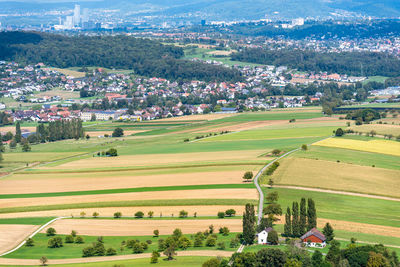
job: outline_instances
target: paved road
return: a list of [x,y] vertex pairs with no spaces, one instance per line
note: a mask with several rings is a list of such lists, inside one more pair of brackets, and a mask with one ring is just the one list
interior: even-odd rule
[[257,225],[259,225],[263,216],[264,195],[259,183],[259,179],[265,170],[275,162],[283,158],[296,151],[300,150],[300,148],[297,148],[286,153],[275,159],[263,167],[257,174],[254,179],[254,183],[259,193],[259,199],[258,214]]

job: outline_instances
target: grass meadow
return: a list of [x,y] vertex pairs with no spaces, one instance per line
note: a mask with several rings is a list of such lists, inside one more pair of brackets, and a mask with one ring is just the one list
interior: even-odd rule
[[[35,246],[31,247],[24,247],[6,256],[7,258],[30,259],[38,259],[45,254],[48,259],[57,259],[80,258],[82,257],[82,249],[91,245],[92,243],[97,241],[97,237],[91,236],[83,236],[85,243],[81,244],[71,243],[64,243],[64,246],[60,248],[48,248],[47,245],[48,241],[51,237],[46,236],[46,234],[40,233],[33,238]],[[151,241],[147,249],[143,253],[150,253],[153,251],[158,249],[158,240],[167,238],[169,236],[161,236],[157,237],[149,236],[103,236],[104,242],[106,249],[111,247],[117,250],[117,255],[127,255],[132,254],[132,249],[124,247],[121,251],[121,242],[128,240],[138,240],[141,242]],[[232,251],[236,250],[238,247],[230,248],[229,244],[231,239],[235,238],[236,233],[230,233],[226,237],[221,234],[217,234],[217,243],[223,242],[225,245],[225,250]],[[191,240],[192,245],[186,250],[213,250],[217,249],[216,246],[210,247],[205,246],[204,241],[202,247],[193,247],[194,238],[193,235],[184,235]],[[65,241],[65,235],[55,235],[60,237]],[[217,233],[218,229],[216,229]],[[179,249],[178,254],[179,256]]]

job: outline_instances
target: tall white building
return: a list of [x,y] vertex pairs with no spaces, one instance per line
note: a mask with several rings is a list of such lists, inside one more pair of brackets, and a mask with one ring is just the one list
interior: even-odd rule
[[80,22],[81,16],[80,9],[80,5],[77,5],[76,3],[74,10],[73,19],[74,23],[74,27],[75,26],[79,25],[81,21]]
[[88,8],[84,8],[82,13],[82,17],[81,22],[84,23],[89,21],[89,10]]

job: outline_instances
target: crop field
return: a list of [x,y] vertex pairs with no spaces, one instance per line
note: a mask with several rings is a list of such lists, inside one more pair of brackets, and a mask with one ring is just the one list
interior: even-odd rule
[[[250,170],[256,171],[258,166],[222,166],[218,167],[203,167],[174,169],[139,171],[120,171],[116,172],[110,171],[99,172],[67,173],[37,173],[15,174],[0,180],[0,194],[6,194],[11,192],[28,193],[66,192],[73,191],[94,190],[126,188],[162,186],[195,185],[218,184],[227,184],[242,183],[242,177],[244,172]],[[46,183],[46,187],[42,186]]]
[[[81,212],[85,213],[87,217],[91,216],[95,212],[99,213],[100,216],[108,217],[112,218],[115,212],[121,212],[123,217],[132,217],[136,211],[141,211],[146,214],[150,211],[154,211],[154,216],[164,218],[172,218],[172,214],[176,218],[181,210],[187,211],[189,216],[193,217],[195,212],[198,217],[211,216],[216,217],[217,213],[221,211],[225,211],[229,209],[234,209],[240,216],[244,210],[244,206],[232,204],[230,200],[226,205],[218,205],[215,203],[210,203],[210,205],[204,205],[204,202],[189,206],[185,205],[174,205],[179,203],[173,202],[169,204],[172,206],[161,206],[169,203],[159,202],[160,206],[143,206],[135,207],[131,205],[128,207],[120,207],[116,206],[112,207],[75,208],[73,207],[69,209],[55,210],[29,211],[8,213],[0,213],[0,221],[3,220],[14,220],[21,221],[23,219],[37,218],[39,216],[43,216],[47,219],[53,216],[58,217],[68,217],[66,216],[80,217]],[[14,221],[9,224],[18,224]],[[28,221],[28,225],[32,222]]]
[[13,248],[25,239],[27,234],[29,235],[32,232],[38,228],[39,227],[35,225],[13,224],[0,224],[0,253],[2,253],[7,251]]
[[370,166],[374,165],[378,168],[400,170],[400,157],[391,155],[379,154],[379,158],[375,153],[355,150],[332,147],[318,146],[310,146],[307,151],[298,151],[291,156],[295,157],[304,158],[319,160],[318,159],[322,160],[333,161],[337,162],[339,160],[340,162],[364,166]]
[[41,167],[45,169],[55,169],[53,168],[68,170],[98,168],[99,166],[106,167],[121,167],[144,166],[152,165],[155,161],[159,165],[174,165],[182,163],[215,163],[244,162],[248,162],[252,161],[255,162],[259,161],[263,163],[266,161],[260,161],[259,156],[266,152],[263,150],[244,150],[239,153],[235,153],[235,151],[210,152],[190,153],[159,154],[137,155],[123,155],[119,157],[112,158],[96,157],[92,157],[70,162],[53,167]]
[[78,219],[57,220],[52,226],[56,229],[59,234],[70,234],[73,229],[83,235],[98,236],[100,232],[103,236],[151,236],[154,230],[158,229],[161,235],[171,234],[175,228],[181,229],[184,234],[193,234],[201,230],[206,230],[211,224],[217,229],[225,226],[229,228],[231,232],[240,232],[242,225],[242,219],[208,219],[192,221],[193,220],[130,220],[118,219],[120,220],[88,219],[84,220]]
[[369,141],[351,139],[341,138],[331,138],[319,142],[313,145],[332,147],[335,147],[349,149],[364,151],[378,153],[387,154],[396,156],[400,156],[400,142],[385,140],[381,140],[373,139]]
[[[290,109],[232,114],[212,114],[180,117],[144,122],[85,122],[85,130],[93,138],[82,140],[68,140],[32,145],[32,152],[22,152],[20,146],[13,150],[7,148],[4,154],[3,171],[10,170],[9,174],[0,178],[0,228],[11,229],[8,236],[14,235],[13,244],[0,243],[0,248],[10,249],[35,229],[56,217],[73,217],[53,222],[49,227],[54,227],[59,235],[67,235],[73,230],[84,236],[88,244],[100,235],[118,250],[118,257],[105,257],[100,261],[117,260],[139,263],[140,259],[128,251],[120,252],[119,247],[123,238],[134,237],[141,240],[152,239],[153,229],[159,229],[161,235],[168,235],[177,227],[189,236],[212,225],[217,229],[226,225],[232,233],[226,238],[227,250],[217,252],[215,248],[191,248],[184,252],[178,250],[178,259],[173,266],[179,266],[184,260],[184,253],[207,251],[215,254],[187,254],[188,259],[212,256],[219,252],[228,257],[236,248],[229,248],[229,240],[238,232],[242,232],[242,216],[245,203],[258,204],[259,195],[253,183],[243,181],[243,174],[248,171],[255,173],[276,158],[270,154],[275,148],[285,152],[316,142],[306,151],[298,151],[280,160],[280,166],[271,177],[277,187],[272,190],[279,192],[279,202],[283,210],[295,200],[299,201],[301,197],[311,197],[316,201],[319,227],[328,221],[339,231],[368,236],[376,234],[389,244],[397,245],[400,217],[396,214],[400,207],[398,184],[400,174],[398,142],[362,136],[322,139],[330,136],[339,127],[345,128],[346,122],[335,116],[329,117],[323,116],[319,107]],[[23,247],[4,258],[0,258],[0,264],[15,265],[45,256],[59,263],[71,264],[81,262],[82,245],[66,245],[60,250],[51,250],[46,247],[48,237],[43,232],[35,236],[36,245],[32,248]],[[110,134],[117,127],[123,128],[126,136],[119,138],[96,138],[101,135]],[[96,153],[113,148],[118,150],[118,157],[100,157]],[[216,213],[234,208],[236,217],[219,219]],[[143,211],[145,218],[133,218],[136,211]],[[188,218],[178,218],[181,210],[188,212]],[[370,197],[348,194],[352,192],[370,194]],[[321,189],[344,191],[340,193],[317,191]],[[116,212],[122,212],[121,219],[112,219]],[[104,266],[99,263],[88,263],[84,266]],[[152,219],[147,216],[150,211],[154,212]],[[296,186],[292,188],[282,188],[278,186]],[[92,218],[95,211],[100,218]],[[279,231],[282,219],[276,226]],[[231,131],[227,134],[221,134],[221,131]],[[371,230],[378,229],[379,235]],[[13,165],[19,169],[11,170]],[[263,188],[266,193],[271,189]]]
[[245,131],[224,135],[218,136],[214,136],[203,140],[200,142],[212,142],[223,141],[246,140],[261,140],[274,139],[295,138],[300,136],[305,137],[319,137],[330,136],[335,127],[325,127],[315,128],[311,127],[305,128],[294,128],[294,127],[290,129],[273,129],[251,130]]
[[169,199],[208,199],[206,198],[215,199],[257,199],[257,193],[256,189],[204,189],[202,190],[185,190],[149,192],[128,193],[114,194],[105,194],[74,196],[47,197],[37,198],[28,198],[0,199],[0,207],[4,208],[15,207],[40,206],[45,206],[52,202],[52,205],[80,203],[106,202],[113,201],[123,201]]
[[363,124],[365,125],[353,126],[348,129],[352,129],[354,131],[365,133],[370,133],[368,132],[374,131],[379,135],[391,135],[395,137],[400,135],[400,125],[382,124]]
[[308,187],[313,187],[371,194],[389,196],[400,198],[400,193],[398,189],[398,177],[400,177],[400,170],[392,170],[373,167],[361,166],[351,164],[321,160],[306,159],[300,158],[288,158],[281,161],[281,165],[273,175],[275,183],[283,185],[294,185]]

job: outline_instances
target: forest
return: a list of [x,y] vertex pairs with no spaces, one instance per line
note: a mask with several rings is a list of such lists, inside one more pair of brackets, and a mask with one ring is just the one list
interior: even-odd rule
[[5,32],[0,34],[0,60],[6,60],[15,61],[26,64],[36,64],[40,62],[53,67],[63,68],[74,67],[91,67],[91,66],[120,69],[130,69],[138,75],[150,77],[161,77],[173,80],[179,79],[214,81],[238,81],[242,79],[241,73],[236,70],[220,66],[215,66],[197,62],[186,61],[180,58],[184,55],[183,49],[179,47],[164,45],[157,41],[137,38],[122,35],[112,36],[66,36],[54,34],[42,33]]
[[345,74],[353,76],[376,76],[378,75],[390,77],[396,77],[400,76],[400,60],[393,56],[381,53],[365,52],[324,53],[294,49],[274,50],[270,50],[259,48],[245,49],[237,53],[231,55],[232,60],[262,64],[280,66],[285,66],[302,71],[323,72]]

